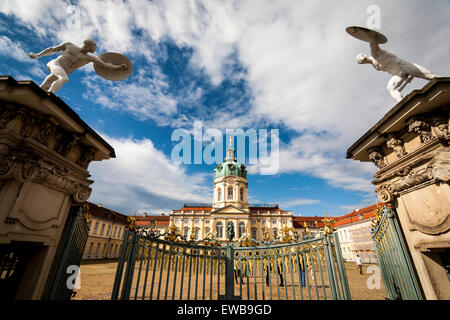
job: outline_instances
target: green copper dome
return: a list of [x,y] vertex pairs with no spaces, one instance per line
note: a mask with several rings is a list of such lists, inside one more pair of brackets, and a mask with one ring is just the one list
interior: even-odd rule
[[214,178],[216,178],[224,176],[240,176],[246,178],[247,176],[247,171],[246,167],[242,164],[236,161],[227,161],[225,162],[217,165],[214,170]]
[[230,136],[230,144],[226,152],[225,162],[217,165],[214,170],[214,178],[225,176],[238,176],[246,178],[247,176],[247,170],[245,166],[241,163],[237,162],[235,155],[235,151],[232,145],[232,140]]

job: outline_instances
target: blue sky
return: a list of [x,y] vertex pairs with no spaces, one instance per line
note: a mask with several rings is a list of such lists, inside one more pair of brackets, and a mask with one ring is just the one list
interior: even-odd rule
[[[194,121],[202,121],[204,130],[213,128],[223,131],[233,128],[279,130],[279,168],[277,174],[263,175],[257,165],[249,165],[249,202],[278,203],[283,209],[304,215],[340,215],[374,203],[376,198],[371,180],[376,168],[373,164],[356,162],[345,158],[346,149],[383,116],[395,103],[385,88],[390,75],[355,63],[357,53],[369,53],[368,45],[345,34],[345,27],[351,25],[366,26],[369,16],[366,9],[374,3],[380,10],[380,31],[390,40],[382,47],[406,59],[423,65],[439,75],[449,75],[450,6],[448,1],[344,1],[338,3],[330,1],[143,1],[135,0],[87,1],[0,1],[0,74],[13,76],[16,80],[31,79],[40,85],[47,73],[45,64],[57,55],[30,60],[26,52],[36,52],[65,41],[80,45],[88,36],[98,43],[97,55],[109,51],[123,53],[133,62],[134,72],[126,81],[116,82],[104,80],[95,74],[92,64],[70,74],[70,80],[57,94],[116,149],[117,158],[92,164],[89,169],[95,182],[90,200],[129,215],[136,210],[157,213],[179,208],[184,202],[212,202],[213,164],[174,164],[170,154],[177,143],[170,140],[175,129],[183,129],[192,132]],[[425,80],[415,79],[403,93],[424,86]]]

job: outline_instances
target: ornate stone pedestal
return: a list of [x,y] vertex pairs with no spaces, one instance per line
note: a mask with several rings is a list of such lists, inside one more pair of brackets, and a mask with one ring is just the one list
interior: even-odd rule
[[450,176],[449,120],[450,108],[450,78],[437,78],[428,83],[423,89],[414,91],[404,98],[373,127],[352,146],[347,150],[347,158],[362,161],[373,161],[378,168],[373,182],[380,201],[390,204],[397,212],[422,288],[427,299],[450,299],[450,283],[445,266],[448,262],[450,243],[450,188],[449,184]]
[[42,295],[68,213],[71,206],[85,202],[90,197],[92,180],[89,180],[88,166],[91,161],[98,161],[115,157],[114,150],[69,107],[60,99],[52,94],[47,94],[31,81],[16,81],[10,77],[0,76],[0,248],[3,255],[10,245],[27,253],[18,263],[23,269],[23,277],[17,284],[15,299],[40,299]]

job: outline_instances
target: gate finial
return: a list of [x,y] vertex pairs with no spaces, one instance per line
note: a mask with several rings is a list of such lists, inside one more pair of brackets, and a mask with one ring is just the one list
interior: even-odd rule
[[324,229],[323,227],[324,234],[330,234],[334,232],[335,230],[336,229],[331,226],[336,223],[334,219],[328,219],[326,211],[325,212],[325,217],[322,221],[324,224]]

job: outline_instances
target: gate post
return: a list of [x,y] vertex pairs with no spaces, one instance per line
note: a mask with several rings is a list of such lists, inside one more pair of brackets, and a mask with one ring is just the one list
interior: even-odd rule
[[126,229],[124,233],[124,239],[123,237],[122,245],[119,257],[118,266],[116,272],[115,280],[112,293],[111,300],[117,300],[118,298],[119,291],[120,285],[122,281],[123,269],[126,257],[125,257],[128,241],[129,235],[129,231]]
[[333,236],[335,247],[336,257],[337,261],[339,276],[340,274],[340,282],[342,287],[343,295],[345,300],[351,300],[351,296],[347,278],[345,266],[343,260],[340,244],[338,237],[335,232],[334,234],[333,232]]
[[[395,223],[387,219],[387,236],[378,231],[375,235],[380,242],[377,249],[386,268],[386,279],[393,289],[391,294],[394,299],[401,286],[406,287],[400,297],[412,296],[416,299],[446,300],[450,299],[450,283],[447,276],[446,255],[450,247],[450,220],[448,216],[450,209],[450,190],[448,169],[450,158],[449,142],[450,138],[449,126],[450,114],[450,77],[436,77],[419,90],[415,90],[398,103],[348,149],[346,157],[363,162],[373,162],[377,168],[372,184],[376,187],[375,191],[383,204],[391,206],[396,213]],[[400,249],[406,262],[399,267],[392,264],[400,264]]]
[[226,271],[225,277],[226,275],[225,282],[225,299],[227,300],[231,300],[235,299],[234,294],[234,248],[233,250],[232,244],[227,244],[226,251],[226,258],[225,273]]
[[330,247],[331,243],[329,238],[327,234],[324,237],[324,252],[327,269],[328,277],[328,279],[333,300],[338,300],[337,290],[340,290],[336,286],[335,280],[336,274],[334,271],[334,264],[332,252]]
[[135,232],[131,231],[129,232],[132,234],[130,246],[127,259],[127,265],[124,277],[124,280],[120,299],[123,300],[129,300],[130,293],[133,279],[134,271],[137,249],[136,242],[137,244],[137,235]]

